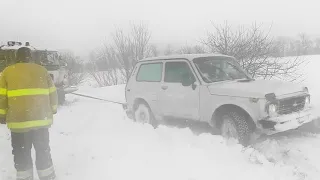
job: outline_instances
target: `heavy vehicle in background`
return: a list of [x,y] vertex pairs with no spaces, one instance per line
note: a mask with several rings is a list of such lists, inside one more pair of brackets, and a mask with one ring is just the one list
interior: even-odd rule
[[184,55],[174,55],[170,56],[149,58],[138,61],[125,88],[126,102],[123,107],[128,117],[138,122],[149,123],[156,127],[162,120],[171,119],[180,119],[208,123],[211,127],[220,131],[221,135],[227,139],[232,138],[238,140],[242,145],[247,145],[262,134],[269,135],[297,128],[313,120],[312,113],[313,108],[310,103],[310,95],[307,87],[292,83],[274,80],[253,79],[239,64],[234,57],[218,54],[188,54]]
[[58,97],[60,105],[64,103],[66,94],[74,92],[78,90],[77,87],[69,86],[68,75],[67,64],[64,60],[59,57],[58,51],[54,50],[46,49],[42,49],[31,46],[29,42],[26,42],[24,46],[21,42],[9,41],[8,40],[7,45],[0,46],[0,71],[2,71],[8,66],[16,63],[16,52],[19,48],[23,47],[27,47],[31,49],[32,53],[32,60],[33,62],[43,66],[47,69],[54,82],[57,89]]

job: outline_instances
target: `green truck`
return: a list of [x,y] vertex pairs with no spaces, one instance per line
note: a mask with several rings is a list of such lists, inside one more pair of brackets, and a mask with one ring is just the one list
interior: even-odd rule
[[60,58],[58,51],[49,49],[43,49],[32,47],[28,41],[24,45],[20,42],[12,41],[8,41],[6,45],[0,46],[0,72],[8,66],[16,62],[16,51],[21,47],[27,47],[31,49],[32,53],[32,58],[33,62],[43,66],[47,69],[51,76],[54,82],[57,89],[59,101],[60,105],[64,103],[66,94],[74,92],[78,90],[78,88],[73,86],[69,85],[67,65],[66,61]]

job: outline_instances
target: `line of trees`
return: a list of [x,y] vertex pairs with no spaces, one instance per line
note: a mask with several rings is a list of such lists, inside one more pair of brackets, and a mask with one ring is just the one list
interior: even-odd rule
[[[249,26],[241,26],[234,28],[227,23],[219,25],[213,24],[213,30],[208,32],[205,37],[199,40],[199,44],[191,45],[185,45],[179,48],[173,48],[170,44],[162,51],[155,45],[150,43],[152,36],[151,32],[146,24],[141,23],[139,24],[132,24],[128,33],[121,29],[117,29],[111,35],[111,41],[91,52],[89,62],[85,64],[76,60],[70,62],[77,62],[80,64],[74,63],[70,68],[77,69],[76,66],[86,67],[81,72],[87,71],[97,82],[101,86],[107,86],[126,83],[135,64],[139,60],[147,57],[151,57],[163,55],[182,54],[215,53],[219,53],[234,56],[239,62],[241,66],[255,78],[261,78],[265,79],[278,78],[289,81],[294,81],[302,78],[302,74],[297,73],[299,69],[306,61],[298,56],[313,53],[319,53],[320,42],[318,40],[312,41],[304,34],[299,34],[299,40],[291,41],[281,38],[274,39],[270,36],[269,31],[266,31],[256,24]],[[84,78],[84,76],[74,75],[76,79]],[[284,56],[295,56],[283,59]],[[75,80],[75,82],[81,82],[81,80]]]
[[90,73],[98,83],[101,86],[106,86],[118,84],[126,82],[129,77],[131,73],[132,69],[137,61],[146,57],[157,56],[158,52],[156,46],[150,44],[151,33],[147,25],[142,23],[131,25],[130,31],[126,34],[122,29],[118,29],[110,35],[112,40],[109,44],[104,44],[102,47],[91,53],[90,60],[89,71]]
[[278,37],[275,41],[274,43],[276,47],[274,55],[280,57],[292,56],[311,55],[320,54],[320,37],[318,38],[310,38],[307,34],[303,33],[300,33],[296,38],[288,37]]
[[87,73],[85,64],[83,60],[79,57],[75,55],[72,51],[64,50],[66,51],[60,51],[59,54],[60,58],[62,59],[63,63],[67,63],[68,76],[70,85],[77,85],[83,83],[86,77]]

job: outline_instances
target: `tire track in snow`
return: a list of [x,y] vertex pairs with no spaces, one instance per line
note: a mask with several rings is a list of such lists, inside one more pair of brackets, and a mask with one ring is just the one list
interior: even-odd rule
[[319,179],[320,175],[320,157],[317,152],[320,152],[320,136],[313,134],[306,133],[302,131],[297,130],[294,130],[278,134],[273,136],[265,137],[259,140],[260,142],[255,143],[252,147],[265,156],[268,160],[270,162],[278,164],[282,164],[286,166],[292,167],[294,173],[299,179],[304,180]]
[[[320,162],[320,160],[310,160],[316,154],[306,155],[310,149],[310,144],[318,144],[318,136],[313,137],[304,133],[294,131],[295,133],[270,137],[259,142],[254,145],[251,150],[244,150],[244,154],[249,154],[248,159],[251,163],[262,164],[267,164],[277,166],[280,170],[284,167],[298,180],[316,179],[313,177],[319,177],[319,172],[317,162]],[[99,145],[88,139],[87,135],[94,129],[98,131],[104,130],[106,131],[110,130],[110,127],[101,127],[100,124],[95,121],[104,121],[100,117],[99,120],[94,118],[94,116],[87,116],[86,112],[78,109],[76,112],[74,111],[72,116],[73,118],[75,113],[79,113],[83,115],[82,120],[78,122],[80,125],[71,131],[72,136],[78,135],[78,139],[84,138],[82,139],[87,142],[89,147],[96,148],[101,148],[97,150],[86,149],[78,150],[81,148],[81,144],[70,141],[74,145],[70,146],[74,149],[73,157],[69,157],[70,166],[74,165],[78,162],[92,160],[88,159],[84,159],[78,156],[85,154],[94,158],[95,155],[103,152],[112,152],[119,151],[116,149],[112,149],[112,144],[118,146],[120,142],[115,142],[111,137],[104,138],[105,142],[111,142],[111,148],[103,147],[99,147]],[[89,111],[96,113],[111,113],[121,109],[107,103],[102,103],[98,108],[92,109]],[[81,103],[87,102],[86,107],[90,108],[90,103],[99,104],[97,101],[81,98]],[[125,122],[120,120],[118,122],[112,119],[113,123],[117,122],[117,126],[131,124],[131,122]],[[120,135],[123,130],[119,132],[113,131],[122,139],[127,139],[127,135]],[[199,132],[194,132],[197,135],[210,133],[207,128],[206,132],[200,132],[202,130],[195,130]],[[67,172],[82,171],[73,167],[72,167]],[[106,114],[102,115],[111,118],[117,118]],[[112,162],[117,162],[117,158],[109,161]],[[82,170],[86,171],[85,165]],[[84,119],[88,119],[91,121],[84,121]],[[76,102],[73,106],[77,106]],[[115,135],[114,133],[109,135]]]
[[[275,165],[281,166],[285,166],[290,169],[292,173],[298,180],[302,180],[317,179],[320,177],[319,168],[320,170],[320,157],[316,154],[311,154],[310,151],[315,152],[319,151],[320,141],[320,136],[308,132],[308,129],[300,128],[303,130],[293,130],[271,136],[261,137],[256,143],[251,146],[247,148],[243,148],[243,152],[248,155],[248,159],[253,163],[258,164],[264,164],[269,163]],[[215,135],[219,135],[208,127],[202,124],[193,123],[169,122],[168,125],[174,127],[186,128],[187,127],[191,129],[195,135],[208,134]],[[316,161],[312,161],[312,159],[319,159]]]
[[[53,126],[52,130],[53,134],[52,146],[54,159],[57,166],[57,175],[63,179],[91,179],[89,171],[99,162],[101,162],[101,159],[97,159],[98,155],[101,151],[108,152],[108,147],[104,146],[105,142],[108,142],[110,137],[105,137],[106,133],[115,127],[109,126],[106,127],[101,125],[107,124],[102,121],[110,121],[107,116],[118,110],[118,107],[114,107],[114,105],[85,98],[76,98],[73,96],[68,96],[67,104],[60,108],[59,114],[55,117],[56,121]],[[83,177],[83,174],[90,176],[88,177]],[[62,149],[60,143],[64,143]],[[101,168],[100,166],[95,169]]]

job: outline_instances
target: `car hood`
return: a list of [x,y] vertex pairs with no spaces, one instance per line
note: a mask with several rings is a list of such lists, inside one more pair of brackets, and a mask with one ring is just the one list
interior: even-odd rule
[[208,86],[208,87],[210,94],[215,95],[220,95],[233,96],[242,97],[265,98],[265,94],[272,93],[273,93],[277,96],[303,91],[303,86],[292,83],[274,80],[253,80],[255,81],[244,82],[232,81],[215,83]]

